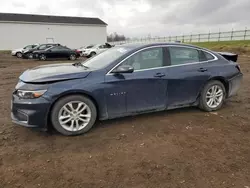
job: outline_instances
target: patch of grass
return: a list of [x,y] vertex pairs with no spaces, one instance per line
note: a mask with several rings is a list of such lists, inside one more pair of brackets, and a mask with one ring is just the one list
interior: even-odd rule
[[250,40],[246,40],[244,41],[241,40],[237,41],[225,41],[209,42],[191,43],[191,44],[216,51],[226,51],[241,54],[250,54]]
[[12,52],[9,50],[0,50],[0,54],[10,54]]

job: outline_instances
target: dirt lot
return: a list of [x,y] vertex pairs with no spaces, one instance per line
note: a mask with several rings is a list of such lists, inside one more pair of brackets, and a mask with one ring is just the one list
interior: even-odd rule
[[[6,54],[0,54],[0,105],[1,113],[0,120],[1,124],[0,135],[0,188],[11,187],[21,187],[26,188],[43,187],[47,188],[68,187],[96,188],[101,187],[115,188],[130,187],[143,188],[147,187],[158,188],[173,188],[177,187],[192,188],[230,188],[234,187],[245,188],[250,188],[250,85],[250,57],[241,57],[240,62],[244,75],[244,82],[238,95],[227,101],[223,109],[215,113],[205,113],[195,108],[191,108],[124,118],[115,120],[98,123],[92,131],[85,135],[76,137],[65,137],[55,133],[40,132],[14,125],[10,119],[10,100],[11,94],[21,72],[28,68],[43,64],[44,62],[17,59]],[[56,63],[52,60],[45,63]]]

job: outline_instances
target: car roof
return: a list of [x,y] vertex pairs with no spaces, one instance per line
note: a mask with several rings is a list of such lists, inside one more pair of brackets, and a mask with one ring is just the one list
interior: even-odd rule
[[196,48],[203,49],[203,48],[193,45],[189,44],[179,43],[168,43],[164,42],[166,43],[139,43],[127,44],[117,45],[118,48],[118,46],[121,47],[125,47],[133,49],[137,49],[154,46],[165,45],[170,45],[181,46],[192,47]]

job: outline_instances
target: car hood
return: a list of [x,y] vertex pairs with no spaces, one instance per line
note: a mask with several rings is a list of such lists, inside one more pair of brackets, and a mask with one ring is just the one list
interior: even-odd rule
[[49,82],[58,81],[68,80],[72,79],[83,78],[87,77],[90,73],[91,71],[88,70],[81,66],[73,66],[72,63],[64,63],[60,64],[53,64],[40,66],[30,69],[27,70],[18,78],[24,82],[35,83]]
[[13,51],[22,51],[23,49],[24,48],[20,48],[12,50]]

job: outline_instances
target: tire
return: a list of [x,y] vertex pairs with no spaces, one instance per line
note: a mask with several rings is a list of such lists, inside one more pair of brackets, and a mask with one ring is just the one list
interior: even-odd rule
[[[199,102],[199,108],[205,111],[209,112],[219,110],[222,106],[225,100],[226,94],[226,92],[224,84],[222,82],[215,80],[208,82],[203,89],[200,95]],[[213,87],[215,92],[213,95]]]
[[91,52],[90,55],[90,57],[92,57],[96,55],[96,52]]
[[27,55],[28,59],[33,59],[33,54],[32,53],[28,53]]
[[47,58],[45,54],[41,54],[39,57],[40,60],[45,61],[46,61]]
[[18,58],[22,58],[22,53],[21,52],[17,52],[16,55]]
[[[96,120],[97,116],[97,112],[96,107],[92,101],[88,98],[84,96],[80,95],[71,95],[63,98],[56,102],[53,108],[52,107],[51,117],[51,121],[54,128],[60,133],[66,136],[73,136],[80,135],[89,131],[93,126]],[[83,104],[82,105],[79,109],[84,110],[80,114],[84,116],[85,115],[89,117],[85,117],[84,121],[79,120],[76,113],[79,103]],[[71,103],[74,109],[73,113],[71,114],[67,112],[70,111],[71,113],[70,107],[69,103]],[[69,110],[64,110],[65,108],[63,107],[65,107]],[[62,121],[66,122],[67,120],[67,123],[62,123]],[[61,117],[67,117],[67,119],[63,118]],[[83,117],[79,118],[83,119]],[[78,123],[78,127],[77,129],[77,125]],[[80,112],[79,110],[77,111]]]
[[69,58],[69,59],[73,61],[77,59],[77,58],[75,54],[71,54]]

